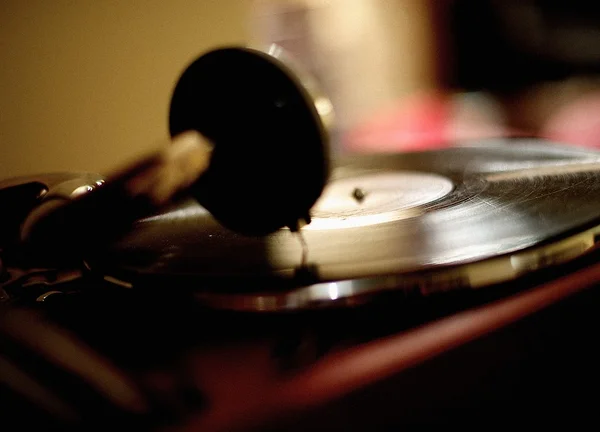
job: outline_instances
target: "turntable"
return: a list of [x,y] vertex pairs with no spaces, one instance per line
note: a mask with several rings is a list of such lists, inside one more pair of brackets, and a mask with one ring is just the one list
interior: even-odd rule
[[[585,403],[550,398],[581,387],[562,377],[542,384],[542,377],[558,365],[583,365],[576,378],[595,382],[588,344],[582,343],[596,325],[593,288],[599,276],[595,249],[600,229],[600,153],[530,138],[502,138],[462,143],[452,148],[397,154],[355,155],[330,160],[326,145],[332,106],[281,52],[228,48],[207,53],[187,68],[174,91],[169,122],[175,145],[108,176],[68,174],[9,180],[1,185],[1,199],[15,210],[3,215],[2,244],[4,278],[1,287],[7,310],[3,316],[2,381],[17,405],[38,413],[41,424],[94,424],[99,412],[106,417],[96,425],[128,424],[153,428],[175,423],[183,430],[222,430],[274,427],[297,430],[317,424],[322,428],[431,424],[431,418],[463,422],[495,415],[511,400],[512,414],[523,414],[527,394],[540,399],[528,407],[530,420],[550,405],[581,414]],[[589,355],[584,363],[564,354],[578,351]],[[548,309],[544,323],[530,320]],[[80,339],[63,338],[61,327]],[[68,374],[64,388],[53,381]],[[40,313],[58,325],[45,326]],[[88,353],[87,346],[102,354],[98,359]],[[39,341],[53,341],[60,350]],[[30,358],[46,360],[44,367]],[[389,388],[399,380],[401,390]]]

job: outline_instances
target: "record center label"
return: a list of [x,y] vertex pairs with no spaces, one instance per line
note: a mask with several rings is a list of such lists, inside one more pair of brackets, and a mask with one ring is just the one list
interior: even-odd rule
[[380,172],[335,180],[328,184],[320,198],[312,209],[312,222],[304,228],[309,230],[322,229],[351,228],[385,223],[417,216],[423,213],[425,206],[446,196],[455,188],[452,181],[445,177],[434,174],[418,172]]

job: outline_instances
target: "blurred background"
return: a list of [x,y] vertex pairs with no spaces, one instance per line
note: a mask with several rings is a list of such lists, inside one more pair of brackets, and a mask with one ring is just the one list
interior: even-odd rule
[[579,146],[600,147],[600,6],[588,1],[484,0],[194,0],[123,2],[0,0],[0,177],[66,170],[102,173],[164,143],[167,136],[167,115],[171,92],[180,73],[193,59],[210,48],[230,44],[262,46],[278,42],[315,75],[333,102],[337,120],[333,135],[335,152],[402,151],[452,145],[459,141],[497,135],[532,134]]

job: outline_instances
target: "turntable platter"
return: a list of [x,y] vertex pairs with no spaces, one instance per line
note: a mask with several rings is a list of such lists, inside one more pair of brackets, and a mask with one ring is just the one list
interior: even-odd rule
[[[349,157],[338,162],[329,185],[313,209],[313,222],[301,231],[307,248],[286,228],[266,237],[249,237],[237,234],[219,225],[207,211],[194,202],[188,201],[166,211],[141,220],[128,236],[91,259],[92,267],[129,282],[169,277],[171,286],[181,277],[198,288],[240,292],[277,290],[308,284],[306,279],[298,278],[299,268],[309,267],[312,283],[326,285],[331,281],[361,280],[392,275],[395,283],[411,280],[408,275],[428,275],[470,264],[502,259],[491,271],[460,273],[461,284],[474,286],[515,276],[519,273],[580,254],[592,246],[600,218],[600,153],[548,144],[532,139],[507,140],[491,140],[455,148],[424,152]],[[516,254],[536,247],[535,255]]]

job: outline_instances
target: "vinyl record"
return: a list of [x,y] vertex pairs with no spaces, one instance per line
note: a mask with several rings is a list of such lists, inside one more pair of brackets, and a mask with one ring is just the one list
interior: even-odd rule
[[217,303],[244,309],[274,310],[317,305],[351,299],[356,296],[391,289],[415,289],[426,292],[463,287],[470,288],[505,281],[539,268],[574,258],[593,246],[600,217],[600,153],[564,147],[532,139],[500,139],[471,143],[460,147],[424,152],[354,156],[339,160],[324,194],[312,209],[312,223],[302,229],[301,236],[284,229],[266,237],[250,237],[237,234],[220,225],[206,210],[192,201],[184,202],[166,211],[141,220],[126,238],[89,260],[91,267],[128,284],[144,286],[164,285],[171,289],[196,288],[202,298],[219,299]]

